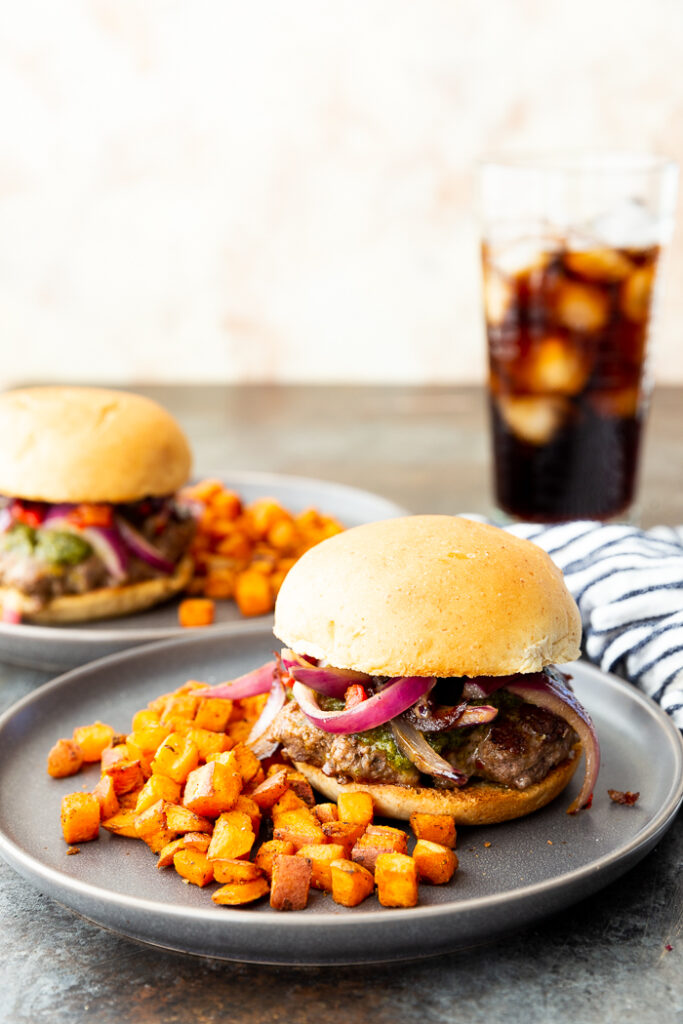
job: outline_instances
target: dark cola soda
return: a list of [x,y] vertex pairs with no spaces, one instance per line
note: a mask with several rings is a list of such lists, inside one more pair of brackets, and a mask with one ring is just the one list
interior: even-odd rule
[[485,305],[490,367],[490,395],[498,506],[515,517],[545,522],[581,518],[609,519],[624,513],[633,502],[640,445],[649,387],[646,365],[647,341],[659,247],[617,248],[585,245],[578,248],[559,238],[542,246],[520,243],[510,258],[485,244],[483,249]]

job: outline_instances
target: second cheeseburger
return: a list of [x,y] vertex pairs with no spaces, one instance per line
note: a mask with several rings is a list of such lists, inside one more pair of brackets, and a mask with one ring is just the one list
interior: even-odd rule
[[364,525],[333,537],[307,552],[288,574],[277,600],[274,631],[286,646],[272,684],[271,698],[251,739],[266,754],[277,743],[316,789],[332,800],[346,789],[370,790],[378,813],[405,819],[415,811],[453,814],[460,824],[492,823],[525,815],[547,804],[567,786],[584,752],[587,767],[580,792],[569,808],[572,813],[590,804],[599,766],[599,748],[592,722],[572,692],[568,677],[555,666],[579,657],[580,615],[559,570],[540,547],[491,526],[451,516],[413,516]]

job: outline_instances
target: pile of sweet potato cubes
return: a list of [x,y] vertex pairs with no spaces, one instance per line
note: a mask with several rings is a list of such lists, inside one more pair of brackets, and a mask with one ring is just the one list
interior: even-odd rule
[[408,856],[408,834],[401,829],[373,823],[372,795],[361,791],[341,793],[337,803],[317,803],[307,780],[288,764],[258,760],[245,742],[264,702],[265,696],[234,701],[212,697],[201,682],[190,681],[174,693],[163,695],[134,715],[130,734],[117,736],[111,727],[99,722],[75,729],[72,739],[60,739],[48,756],[48,772],[56,778],[74,774],[85,764],[101,762],[101,778],[91,793],[76,792],[63,797],[61,817],[65,842],[73,845],[98,838],[100,826],[116,835],[142,839],[158,857],[157,868],[173,867],[187,882],[202,887],[214,881],[222,884],[211,896],[218,905],[243,906],[270,894],[270,905],[277,910],[300,910],[307,906],[310,886],[329,893],[337,904],[352,908],[376,890],[381,905],[404,908],[418,903],[418,881],[441,884],[450,880],[459,863],[454,852],[456,832],[452,816],[413,814],[410,823],[418,841]]

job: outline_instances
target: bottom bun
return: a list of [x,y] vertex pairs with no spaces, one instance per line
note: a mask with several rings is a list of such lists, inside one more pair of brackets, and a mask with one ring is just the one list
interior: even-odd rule
[[80,622],[119,617],[140,611],[167,600],[184,589],[192,577],[194,561],[187,555],[178,565],[172,576],[155,578],[132,584],[102,588],[82,594],[60,596],[41,606],[33,599],[15,588],[0,587],[0,604],[21,614],[22,621],[44,625]]
[[376,811],[382,816],[407,820],[413,812],[453,815],[456,825],[484,825],[497,823],[527,815],[546,805],[561,793],[571,780],[580,760],[581,746],[577,742],[570,757],[557,766],[542,780],[523,790],[518,790],[485,781],[472,782],[462,789],[447,790],[422,787],[404,787],[387,784],[338,783],[335,778],[325,775],[320,768],[301,762],[295,762],[296,769],[302,773],[313,787],[331,800],[336,800],[340,793],[359,791],[371,793]]

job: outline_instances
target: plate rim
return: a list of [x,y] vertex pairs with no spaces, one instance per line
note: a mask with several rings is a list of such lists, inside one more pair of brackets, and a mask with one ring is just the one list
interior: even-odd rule
[[[86,629],[78,625],[61,628],[58,624],[53,626],[28,623],[7,623],[0,620],[0,638],[4,636],[12,640],[30,640],[40,643],[51,643],[57,647],[74,643],[89,647],[108,642],[113,643],[135,637],[135,646],[174,639],[183,635],[177,632],[179,626],[149,627],[132,633],[109,624],[117,619],[104,619],[102,628]],[[305,486],[322,486],[326,490],[341,492],[349,496],[362,495],[383,502],[386,506],[387,515],[410,515],[409,510],[381,494],[348,484],[321,478],[259,470],[217,470],[205,473],[202,477],[232,482],[237,481],[237,486],[256,485],[270,486],[272,481]],[[211,628],[213,633],[231,634],[243,625],[242,619],[235,622],[214,623]],[[272,615],[258,616],[258,621],[266,623],[272,620]]]
[[[381,926],[381,920],[404,921],[439,918],[507,905],[539,896],[558,888],[575,884],[587,877],[592,877],[643,849],[647,852],[674,817],[683,799],[683,737],[669,716],[647,695],[626,681],[582,659],[580,668],[604,685],[617,690],[640,706],[662,728],[670,743],[676,769],[667,798],[644,827],[623,846],[571,871],[507,891],[441,904],[394,909],[384,918],[368,911],[342,915],[334,911],[320,911],[313,915],[289,915],[286,928],[303,929],[357,926],[360,920],[372,920],[373,924]],[[213,905],[200,908],[161,903],[136,896],[122,895],[81,880],[48,865],[24,850],[8,836],[0,821],[0,855],[21,874],[30,880],[38,878],[53,885],[62,892],[71,892],[124,911],[128,908],[139,913],[154,913],[170,920],[189,920],[193,923],[224,920],[227,926],[245,921],[244,911],[222,906],[219,918]],[[46,694],[75,683],[100,669],[176,647],[202,646],[221,634],[212,633],[178,637],[164,641],[142,645],[104,657],[63,673],[30,692],[0,715],[0,737],[14,717]],[[273,633],[264,623],[253,621],[237,625],[247,637]],[[258,929],[273,927],[273,917],[268,914],[251,914],[247,920]]]

